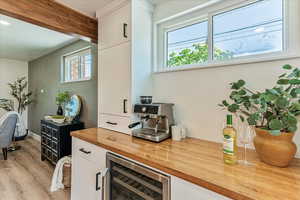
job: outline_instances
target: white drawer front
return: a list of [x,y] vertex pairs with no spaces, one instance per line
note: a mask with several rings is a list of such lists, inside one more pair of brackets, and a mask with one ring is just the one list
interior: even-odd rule
[[99,168],[105,168],[106,163],[105,162],[106,158],[106,154],[107,150],[79,139],[73,137],[72,142],[72,154],[77,156],[77,155],[89,161],[93,162],[98,165]]
[[131,131],[128,127],[128,126],[130,123],[130,118],[128,117],[124,117],[112,115],[104,114],[100,114],[99,119],[99,127],[108,129],[124,133],[129,134],[131,133]]

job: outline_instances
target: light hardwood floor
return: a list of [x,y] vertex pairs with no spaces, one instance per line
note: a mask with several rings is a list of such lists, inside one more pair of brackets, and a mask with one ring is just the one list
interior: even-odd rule
[[1,150],[0,157],[0,200],[70,200],[70,191],[67,190],[50,193],[49,189],[51,182],[52,174],[55,168],[46,161],[42,162],[40,158],[40,143],[32,138],[27,138],[26,140],[18,143],[22,146],[22,149],[18,151],[8,153],[8,160],[4,162],[2,152]]

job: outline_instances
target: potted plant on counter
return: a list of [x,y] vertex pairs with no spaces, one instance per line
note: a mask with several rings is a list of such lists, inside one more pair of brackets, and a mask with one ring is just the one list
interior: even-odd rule
[[56,103],[58,106],[57,115],[63,115],[63,105],[69,101],[70,99],[70,93],[67,91],[63,91],[65,92],[59,92],[57,95],[56,99]]
[[300,114],[300,69],[292,67],[291,65],[284,65],[283,68],[287,72],[279,76],[277,83],[274,87],[261,92],[257,91],[253,91],[248,88],[244,80],[240,80],[231,84],[230,102],[225,100],[220,105],[221,107],[226,108],[229,112],[234,113],[244,122],[245,120],[251,126],[255,126],[256,135],[254,139],[254,145],[260,159],[264,162],[274,166],[283,167],[287,167],[296,154],[297,148],[295,144],[292,140],[297,128],[297,118]]

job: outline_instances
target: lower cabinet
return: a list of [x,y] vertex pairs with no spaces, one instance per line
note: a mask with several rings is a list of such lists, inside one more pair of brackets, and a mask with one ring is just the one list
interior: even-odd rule
[[[104,184],[102,185],[106,179],[104,179],[107,171],[106,164],[106,156],[107,150],[95,145],[86,142],[76,138],[72,138],[72,177],[71,200],[112,200],[107,198],[103,192]],[[171,175],[171,186],[170,190],[171,196],[171,200],[231,200],[226,197],[221,195],[179,178]],[[145,166],[144,164],[134,161],[132,161],[139,164]],[[154,170],[163,173],[158,170],[151,168]],[[145,167],[152,168],[147,166]]]
[[75,138],[72,138],[72,179],[71,196],[71,200],[103,200],[102,198],[104,194],[102,194],[102,185],[103,173],[105,173],[105,162],[106,150]]
[[226,197],[209,190],[206,189],[192,183],[186,181],[182,179],[172,176],[171,179],[171,199],[174,200],[230,200],[230,199]]
[[[71,197],[72,195],[72,200],[81,200],[86,199],[93,200],[97,200],[101,199],[101,189],[97,188],[96,178],[97,180],[96,174],[101,173],[101,169],[93,163],[84,159],[79,156],[80,157],[75,157],[73,160],[73,164],[75,166],[73,169],[74,176],[73,174],[72,178],[72,190]],[[98,184],[100,184],[99,182],[101,182],[99,177],[98,176]],[[100,187],[99,185],[97,186]]]

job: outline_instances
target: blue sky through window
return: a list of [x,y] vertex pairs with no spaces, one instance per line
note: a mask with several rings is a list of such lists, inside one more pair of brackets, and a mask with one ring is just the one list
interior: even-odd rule
[[222,50],[228,51],[233,54],[233,57],[243,56],[280,51],[283,49],[282,42],[283,15],[282,0],[265,0],[221,14],[217,15],[213,17],[213,33],[214,48],[218,48]]
[[208,23],[209,22],[206,21],[188,26],[172,31],[168,33],[168,43],[172,50],[178,50],[182,49],[187,45],[189,48],[192,44],[199,43],[205,43],[207,39],[208,31]]

